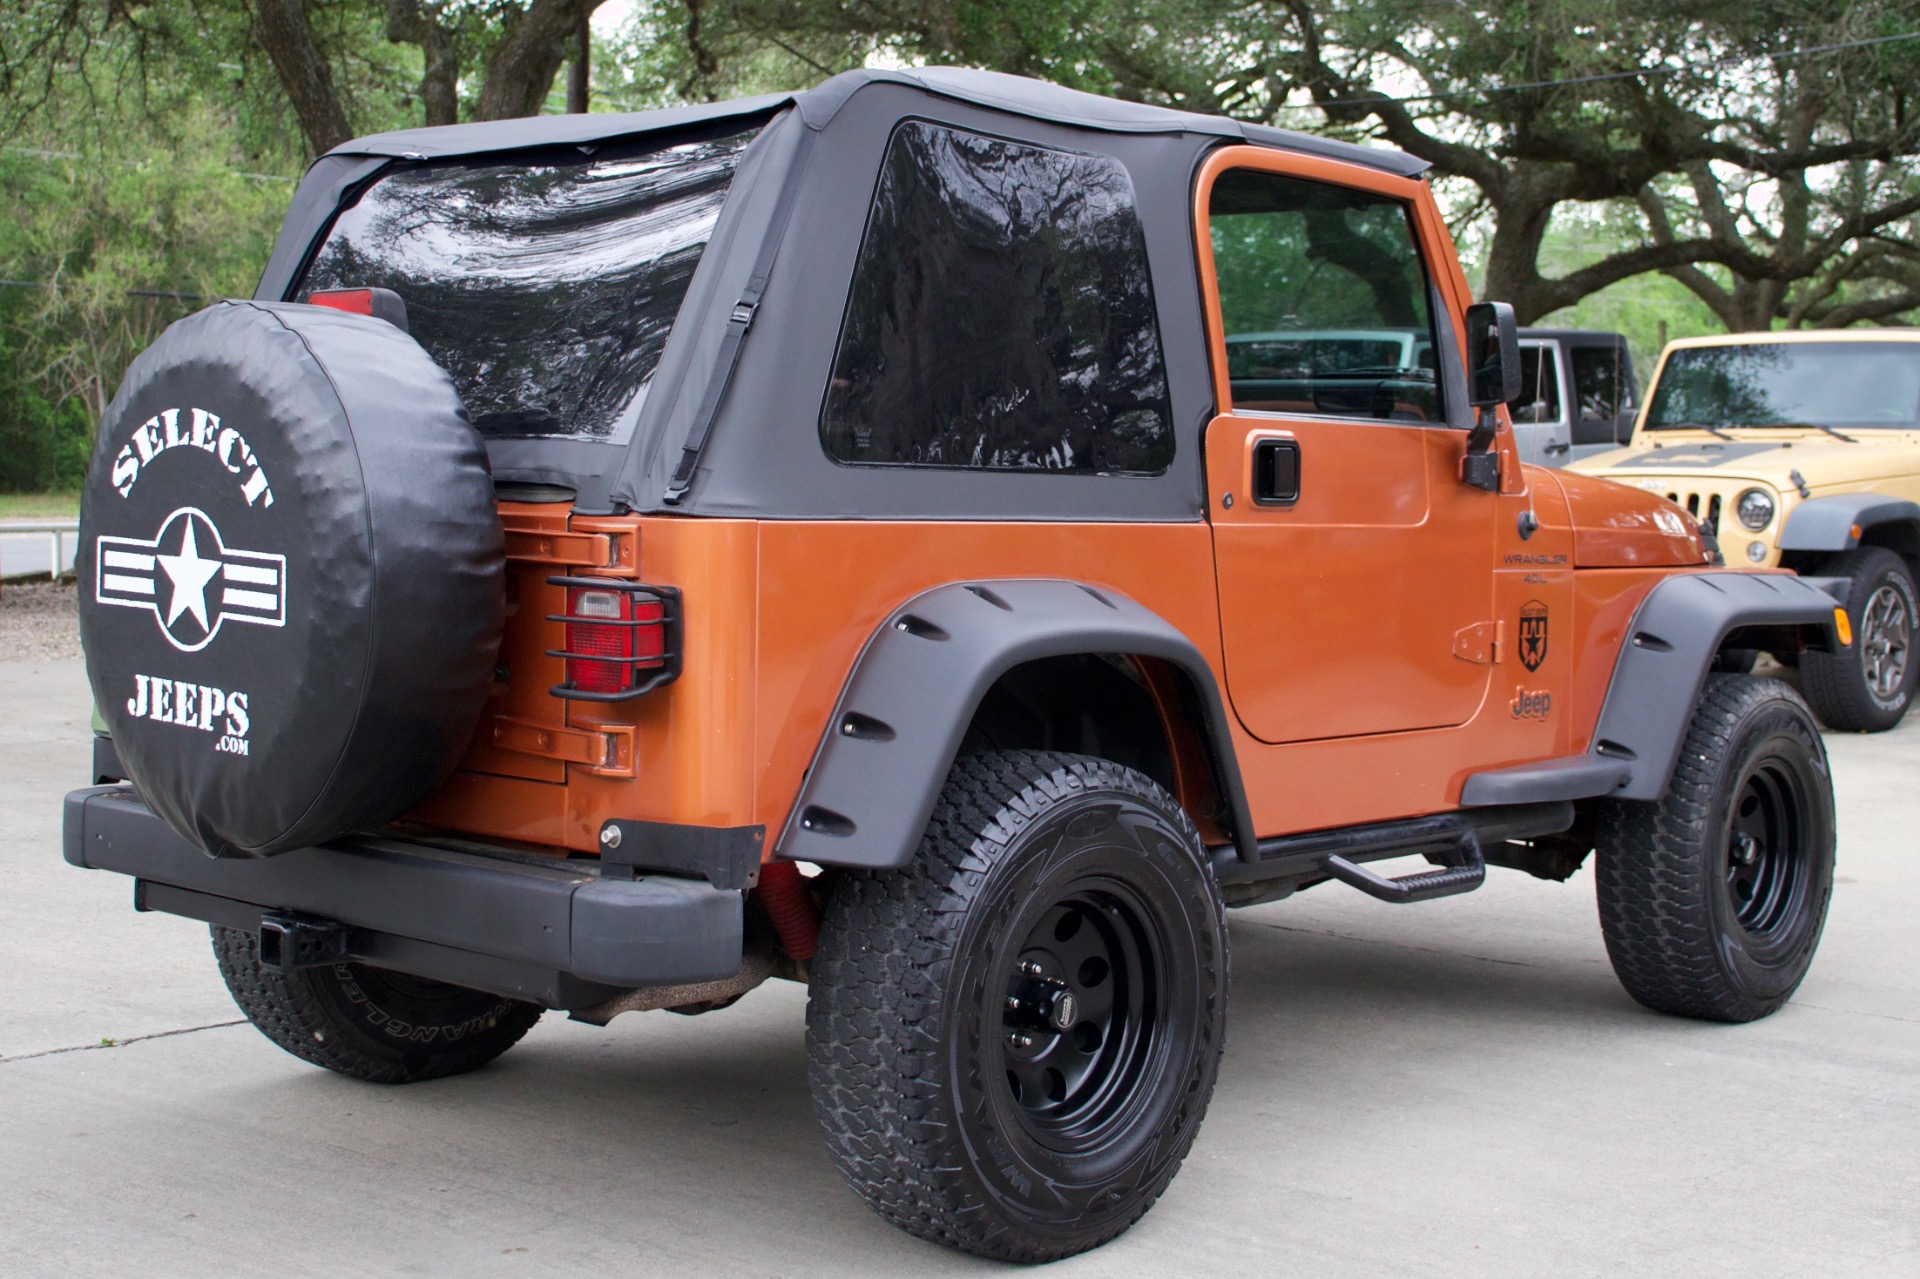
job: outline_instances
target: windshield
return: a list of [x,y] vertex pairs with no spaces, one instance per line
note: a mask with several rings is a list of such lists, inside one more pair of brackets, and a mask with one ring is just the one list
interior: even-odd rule
[[511,163],[449,163],[399,169],[378,180],[337,218],[295,296],[304,301],[316,289],[381,287],[395,290],[406,303],[412,335],[452,377],[480,432],[492,436],[570,436],[624,443],[651,378],[752,130],[704,140],[541,152]]
[[1857,342],[1761,343],[1685,348],[1673,350],[1660,374],[1648,408],[1647,429],[1791,426],[1801,424],[1847,429],[1920,428],[1920,342],[1861,341]]

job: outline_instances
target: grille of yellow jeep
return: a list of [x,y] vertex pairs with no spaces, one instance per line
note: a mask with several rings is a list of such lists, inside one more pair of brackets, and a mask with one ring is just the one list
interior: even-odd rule
[[1718,536],[1723,502],[1720,493],[1706,494],[1699,492],[1667,491],[1667,498],[1684,509],[1711,534]]

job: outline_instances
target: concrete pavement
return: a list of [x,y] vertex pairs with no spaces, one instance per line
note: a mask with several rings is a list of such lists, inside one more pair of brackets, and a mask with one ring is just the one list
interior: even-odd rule
[[[1589,872],[1560,887],[1498,870],[1482,892],[1415,908],[1391,908],[1334,886],[1233,915],[1234,981],[1226,1066],[1190,1162],[1153,1213],[1114,1244],[1049,1270],[1064,1275],[1264,1274],[1343,1275],[1920,1275],[1920,868],[1911,831],[1920,812],[1920,721],[1887,736],[1831,738],[1841,814],[1840,878],[1822,952],[1794,1004],[1752,1027],[1705,1026],[1643,1012],[1615,984],[1597,933]],[[651,1275],[964,1274],[997,1268],[906,1238],[866,1211],[831,1169],[806,1104],[799,987],[770,982],[734,1008],[698,1018],[632,1013],[599,1030],[551,1015],[496,1065],[469,1077],[395,1089],[361,1085],[296,1062],[242,1024],[216,975],[203,928],[130,910],[130,883],[59,861],[59,797],[86,774],[87,699],[79,663],[0,664],[0,1268],[10,1275]]]

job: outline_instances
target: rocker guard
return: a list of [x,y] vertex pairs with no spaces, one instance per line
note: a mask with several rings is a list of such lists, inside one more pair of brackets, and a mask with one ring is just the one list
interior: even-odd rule
[[70,864],[134,876],[137,906],[258,932],[263,913],[345,924],[350,959],[560,1008],[585,1007],[634,988],[698,983],[732,977],[743,963],[743,898],[700,881],[663,876],[603,880],[591,859],[560,860],[464,843],[431,843],[366,833],[269,858],[213,859],[178,836],[125,787],[93,787],[70,792],[65,803],[64,854]]

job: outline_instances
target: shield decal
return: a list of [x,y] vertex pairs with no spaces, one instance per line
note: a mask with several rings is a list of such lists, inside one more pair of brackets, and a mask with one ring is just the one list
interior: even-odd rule
[[1528,671],[1536,671],[1545,661],[1548,651],[1548,608],[1542,601],[1530,601],[1521,608],[1519,618],[1519,653],[1521,661]]

